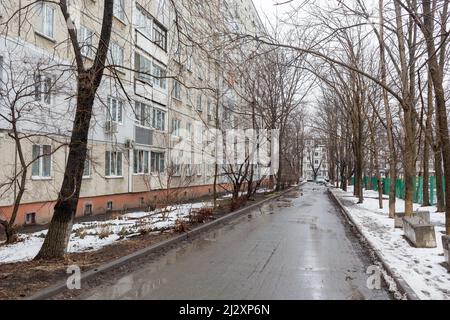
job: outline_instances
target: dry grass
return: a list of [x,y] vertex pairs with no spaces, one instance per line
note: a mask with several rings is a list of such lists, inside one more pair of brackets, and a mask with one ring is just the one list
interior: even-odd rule
[[196,210],[192,210],[189,217],[189,222],[194,223],[203,223],[211,218],[213,214],[213,208],[211,207],[204,207]]
[[232,201],[230,205],[230,212],[231,212],[235,211],[244,206],[247,202],[247,200],[245,196],[241,197],[240,197]]
[[108,225],[103,225],[100,230],[98,234],[99,239],[103,239],[109,237],[112,233],[111,229],[110,228]]
[[188,226],[186,222],[179,219],[178,218],[175,222],[175,224],[174,231],[178,233],[182,233],[188,231]]

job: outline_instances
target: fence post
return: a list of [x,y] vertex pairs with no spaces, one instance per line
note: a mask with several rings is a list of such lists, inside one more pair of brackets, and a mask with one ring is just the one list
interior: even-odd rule
[[388,195],[389,194],[390,182],[390,178],[385,177],[384,180],[384,195]]
[[[421,204],[423,204],[423,177],[421,176],[417,177],[416,177],[415,181],[416,181],[414,202]],[[418,179],[418,184],[417,182]]]
[[429,190],[430,194],[430,203],[431,205],[435,205],[437,202],[435,200],[435,191],[436,185],[435,176],[430,176],[430,186]]

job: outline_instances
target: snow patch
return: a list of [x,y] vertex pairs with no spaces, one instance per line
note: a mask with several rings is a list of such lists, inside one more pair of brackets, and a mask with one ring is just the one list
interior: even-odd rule
[[[170,229],[174,227],[177,219],[187,221],[192,210],[207,207],[212,207],[212,203],[208,202],[199,202],[170,206],[150,212],[137,212],[125,214],[115,219],[100,221],[93,221],[74,224],[67,251],[73,253],[95,251],[112,244],[117,241],[125,240],[129,237],[140,233],[141,229],[149,232]],[[36,256],[44,240],[47,230],[43,230],[32,234],[18,234],[19,242],[9,245],[0,245],[0,263],[10,263],[31,260]]]
[[[423,210],[430,211],[431,223],[435,225],[437,248],[416,248],[411,246],[403,236],[403,230],[394,228],[394,221],[388,217],[388,199],[383,199],[383,209],[379,209],[378,200],[378,192],[369,190],[364,191],[364,204],[357,204],[357,199],[352,197],[353,189],[349,188],[347,192],[340,190],[332,189],[333,193],[339,198],[365,236],[381,255],[393,273],[400,275],[415,292],[420,299],[450,299],[450,275],[441,264],[444,260],[441,237],[445,230],[445,214],[436,212],[436,206],[422,207],[418,204],[414,204],[414,210]],[[396,212],[404,211],[404,200],[396,199]]]

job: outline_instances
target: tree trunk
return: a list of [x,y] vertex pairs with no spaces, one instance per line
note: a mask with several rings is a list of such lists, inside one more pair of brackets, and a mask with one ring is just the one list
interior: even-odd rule
[[437,208],[437,212],[445,212],[445,201],[443,187],[443,180],[442,157],[442,153],[440,147],[437,147],[437,151],[435,152],[434,159],[435,175],[436,189],[437,205],[436,203]]
[[80,74],[78,82],[78,87],[77,108],[69,148],[69,153],[62,186],[57,201],[55,205],[54,212],[46,238],[38,254],[35,259],[59,259],[63,258],[66,252],[77,207],[81,185],[87,149],[88,136],[91,117],[95,94],[92,94],[92,85],[89,74]]
[[[389,191],[389,217],[394,219],[395,215],[396,193],[395,195],[396,171],[397,160],[393,132],[393,124],[392,115],[389,102],[387,90],[383,88],[383,103],[386,116],[387,133],[389,152],[389,178],[390,182]],[[380,36],[379,40],[380,48],[380,61],[381,81],[385,86],[387,82],[386,80],[387,76],[385,52],[384,31],[384,0],[379,0],[380,24]]]
[[415,136],[413,128],[413,124],[411,120],[411,111],[409,110],[404,112],[405,130],[405,142],[404,165],[405,193],[405,216],[411,216],[413,211],[414,190],[415,168]]
[[429,76],[428,85],[428,93],[427,106],[428,104],[427,113],[427,117],[425,127],[425,136],[423,154],[423,190],[422,188],[423,197],[422,206],[427,207],[431,205],[430,201],[429,190],[429,166],[430,148],[431,134],[432,126],[431,126],[433,111],[433,105],[432,82]]
[[280,133],[278,143],[279,144],[278,149],[278,169],[277,176],[276,191],[279,191],[284,188],[283,187],[284,182],[282,181],[283,175],[284,165],[283,167],[283,163],[282,140],[282,134],[280,129]]
[[[77,104],[69,148],[69,152],[62,185],[54,209],[54,213],[44,242],[35,260],[44,259],[48,260],[55,259],[63,259],[66,252],[78,203],[87,151],[87,144],[92,110],[97,91],[102,79],[111,36],[113,11],[113,0],[104,0],[102,25],[98,49],[92,67],[85,70],[80,46],[74,29],[68,29],[77,63],[78,76],[77,81]],[[61,11],[68,22],[71,18],[68,12],[66,1],[61,1]]]
[[[443,85],[443,74],[439,66],[436,54],[436,48],[433,35],[434,25],[434,16],[431,10],[431,0],[423,0],[422,2],[424,14],[424,24],[423,29],[427,47],[429,61],[428,64],[433,84],[436,102],[436,114],[438,122],[439,132],[439,136],[442,146],[442,154],[444,167],[445,187],[445,200],[446,204],[450,203],[450,144],[446,106],[445,93]],[[450,206],[446,205],[445,211],[446,215],[446,234],[450,236]]]

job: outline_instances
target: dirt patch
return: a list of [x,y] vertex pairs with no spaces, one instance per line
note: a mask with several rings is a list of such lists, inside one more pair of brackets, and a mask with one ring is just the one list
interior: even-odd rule
[[122,241],[93,252],[75,253],[68,254],[64,261],[33,261],[4,264],[0,265],[0,299],[19,299],[31,295],[39,290],[56,283],[67,278],[66,270],[69,265],[78,265],[84,271],[94,268],[106,262],[119,258],[156,243],[167,239],[173,236],[174,232],[164,232],[159,234],[143,235],[126,241]]

